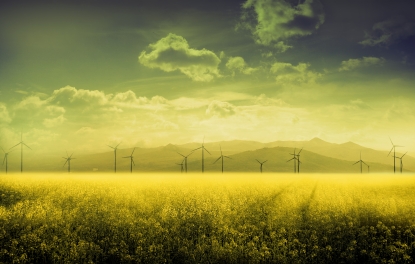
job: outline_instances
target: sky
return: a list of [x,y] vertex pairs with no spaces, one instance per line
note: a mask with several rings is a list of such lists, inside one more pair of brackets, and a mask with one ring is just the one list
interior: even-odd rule
[[354,142],[367,147],[388,151],[391,146],[389,137],[410,155],[415,153],[415,2],[400,0],[250,0],[242,1],[230,0],[114,1],[94,0],[72,1],[30,1],[8,0],[0,3],[0,145],[6,150],[18,143],[22,132],[24,142],[36,153],[65,152],[89,153],[111,151],[108,146],[120,143],[120,148],[149,147],[205,141],[209,142],[235,139],[268,142],[280,140],[309,140],[315,137],[334,143]]

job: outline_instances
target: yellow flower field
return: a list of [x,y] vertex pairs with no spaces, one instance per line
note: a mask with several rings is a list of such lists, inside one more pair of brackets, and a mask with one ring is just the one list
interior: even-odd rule
[[415,263],[415,174],[401,175],[374,174],[368,175],[330,174],[187,174],[86,174],[2,174],[0,180],[0,262],[7,263],[335,263]]

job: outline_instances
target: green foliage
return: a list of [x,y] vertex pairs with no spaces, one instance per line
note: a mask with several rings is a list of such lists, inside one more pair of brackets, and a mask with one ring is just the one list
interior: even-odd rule
[[243,175],[217,176],[207,175],[177,176],[143,176],[139,179],[123,176],[72,177],[68,179],[38,177],[8,176],[0,179],[0,194],[2,198],[0,208],[0,262],[7,263],[334,263],[414,263],[415,255],[414,180],[410,178],[396,178],[391,182],[385,177],[361,179],[346,175],[329,177],[315,176],[265,176],[253,175],[249,178]]

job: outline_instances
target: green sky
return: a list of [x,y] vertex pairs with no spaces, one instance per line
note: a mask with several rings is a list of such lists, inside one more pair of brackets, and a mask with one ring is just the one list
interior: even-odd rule
[[415,74],[415,1],[307,0],[187,1],[21,1],[9,0],[0,3],[0,146],[7,149],[18,143],[21,130],[25,141],[36,153],[73,151],[86,153],[111,150],[105,145],[122,143],[121,147],[150,147],[199,141],[213,141],[241,139],[265,142],[280,140],[306,140],[317,137],[330,142],[341,143],[349,141],[382,150],[390,150],[389,136],[412,156],[415,151]]

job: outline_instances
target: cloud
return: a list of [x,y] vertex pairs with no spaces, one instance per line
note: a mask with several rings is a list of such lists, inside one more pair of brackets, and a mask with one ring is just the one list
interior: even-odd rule
[[374,65],[380,65],[384,63],[385,59],[381,58],[371,57],[364,57],[360,59],[350,59],[346,61],[342,61],[341,64],[341,68],[340,66],[339,71],[349,71],[358,68],[362,67],[366,67]]
[[68,86],[55,90],[52,94],[46,101],[48,104],[52,104],[64,106],[69,107],[84,107],[89,108],[92,106],[102,106],[108,103],[108,96],[106,96],[104,92],[96,90],[92,90],[76,89],[75,87]]
[[54,118],[48,118],[44,119],[43,124],[44,126],[48,128],[55,127],[55,126],[63,124],[66,119],[63,115],[59,115],[58,117]]
[[400,39],[403,39],[411,36],[415,36],[415,22],[413,19],[409,20],[402,18],[393,18],[385,21],[379,22],[374,25],[370,34],[366,34],[365,39],[359,43],[366,46],[375,46],[377,45],[388,46],[393,43]]
[[28,97],[27,97],[17,104],[15,108],[17,109],[24,110],[29,110],[38,109],[44,105],[46,103],[37,96],[30,96]]
[[320,73],[309,70],[310,64],[308,63],[299,63],[296,67],[290,63],[280,62],[276,62],[270,67],[270,72],[276,74],[276,79],[277,83],[284,85],[289,84],[294,84],[313,83],[323,75]]
[[286,104],[282,99],[276,99],[268,97],[264,94],[260,94],[259,96],[255,98],[255,104],[265,106],[288,106],[287,102]]
[[[245,11],[242,16],[242,26],[251,30],[257,43],[268,46],[275,44],[277,49],[282,52],[291,47],[285,44],[284,41],[290,38],[304,36],[312,34],[314,30],[318,29],[324,21],[324,14],[322,5],[319,0],[305,0],[304,3],[293,6],[285,0],[248,0],[241,6]],[[255,26],[252,20],[256,20]]]
[[220,76],[218,66],[221,61],[219,57],[214,53],[206,49],[197,50],[190,48],[188,42],[183,37],[170,33],[167,36],[148,46],[148,51],[142,51],[138,58],[140,63],[149,68],[158,68],[166,72],[170,72],[178,70],[190,78],[195,81],[209,82],[215,78]]
[[96,130],[90,127],[82,127],[76,131],[75,134],[80,135],[84,135],[93,133]]
[[0,103],[0,123],[10,123],[11,121],[11,120],[7,107],[2,103]]
[[244,74],[249,75],[258,70],[258,68],[255,68],[249,67],[242,57],[230,57],[226,65],[227,68],[233,71],[233,76],[235,73],[235,71],[238,71]]
[[230,103],[216,100],[213,100],[208,106],[206,110],[206,115],[210,116],[223,117],[227,117],[235,114],[235,111],[236,107]]
[[137,97],[135,93],[133,91],[129,90],[129,91],[122,93],[118,93],[110,100],[110,104],[113,104],[118,107],[131,108],[153,109],[157,110],[164,109],[168,106],[168,100],[161,96],[155,96],[150,99],[146,97]]

